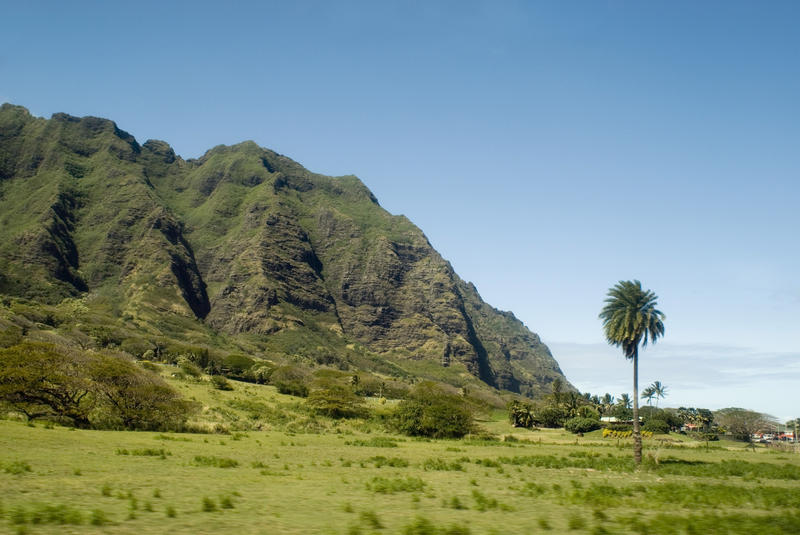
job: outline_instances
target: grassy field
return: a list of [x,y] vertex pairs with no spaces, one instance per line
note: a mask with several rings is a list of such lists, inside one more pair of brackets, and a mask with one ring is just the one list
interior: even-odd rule
[[174,382],[188,396],[205,405],[198,422],[229,434],[92,431],[0,420],[0,533],[245,533],[330,534],[647,533],[800,533],[800,454],[763,449],[751,451],[736,443],[707,447],[672,436],[645,440],[645,465],[635,472],[627,440],[603,439],[598,431],[579,438],[556,430],[522,431],[510,429],[499,413],[481,423],[486,429],[508,440],[418,440],[384,433],[374,421],[334,422],[307,414],[300,400],[278,394],[272,387],[235,383],[233,392],[214,391],[206,382]]

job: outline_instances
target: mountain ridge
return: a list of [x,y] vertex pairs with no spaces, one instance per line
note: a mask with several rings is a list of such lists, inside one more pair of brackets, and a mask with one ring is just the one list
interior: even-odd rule
[[237,347],[265,358],[299,358],[351,362],[384,361],[456,384],[472,376],[493,387],[529,396],[540,395],[554,378],[565,378],[548,348],[510,312],[501,312],[484,302],[473,284],[463,281],[408,218],[386,212],[369,189],[356,176],[330,177],[310,172],[293,160],[250,141],[212,147],[200,157],[183,160],[166,141],[150,139],[141,144],[109,119],[54,114],[50,120],[33,117],[25,108],[4,103],[0,109],[0,274],[0,294],[55,304],[71,299],[89,299],[143,339],[178,335],[182,328],[201,344]]

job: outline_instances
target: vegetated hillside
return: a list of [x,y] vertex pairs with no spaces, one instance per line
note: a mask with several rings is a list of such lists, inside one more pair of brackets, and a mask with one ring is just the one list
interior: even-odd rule
[[33,117],[22,107],[5,104],[0,108],[0,294],[6,295],[0,328],[38,329],[39,337],[60,342],[126,344],[133,354],[172,340],[223,352],[245,352],[256,357],[368,369],[393,375],[429,377],[460,385],[483,383],[533,397],[562,373],[545,344],[510,313],[499,311],[484,303],[473,285],[460,279],[451,266],[431,246],[423,233],[405,217],[388,214],[356,176],[328,177],[311,173],[290,159],[250,142],[213,148],[197,160],[181,160],[166,142],[150,140],[141,145],[109,120],[56,114],[49,120]]

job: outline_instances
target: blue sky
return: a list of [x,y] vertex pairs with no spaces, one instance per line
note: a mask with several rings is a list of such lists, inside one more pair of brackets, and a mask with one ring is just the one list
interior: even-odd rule
[[800,384],[800,253],[798,246],[800,186],[800,5],[795,2],[301,2],[5,2],[0,40],[0,100],[23,105],[42,117],[58,112],[109,117],[140,140],[165,139],[184,157],[197,157],[210,147],[252,139],[323,174],[358,174],[389,212],[405,214],[418,225],[463,278],[474,282],[489,304],[512,311],[549,344],[569,379],[584,392],[629,392],[630,364],[604,342],[598,315],[607,289],[620,279],[639,279],[656,293],[667,318],[665,339],[642,355],[641,383],[659,380],[671,387],[667,405],[745,406],[787,419],[800,416],[800,404],[790,392]]

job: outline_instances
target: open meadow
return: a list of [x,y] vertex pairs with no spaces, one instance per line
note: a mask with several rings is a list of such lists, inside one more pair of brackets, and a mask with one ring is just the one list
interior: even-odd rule
[[735,442],[697,443],[672,434],[645,440],[645,463],[635,472],[628,439],[603,438],[600,430],[578,437],[559,430],[519,430],[511,428],[500,411],[480,424],[499,439],[427,440],[387,434],[376,420],[329,420],[304,411],[303,399],[278,394],[274,387],[233,382],[233,391],[214,390],[206,381],[173,381],[184,395],[205,407],[198,418],[211,433],[171,433],[84,430],[7,420],[0,423],[0,533],[237,533],[336,534],[643,533],[800,533],[800,454],[763,448],[751,450]]

